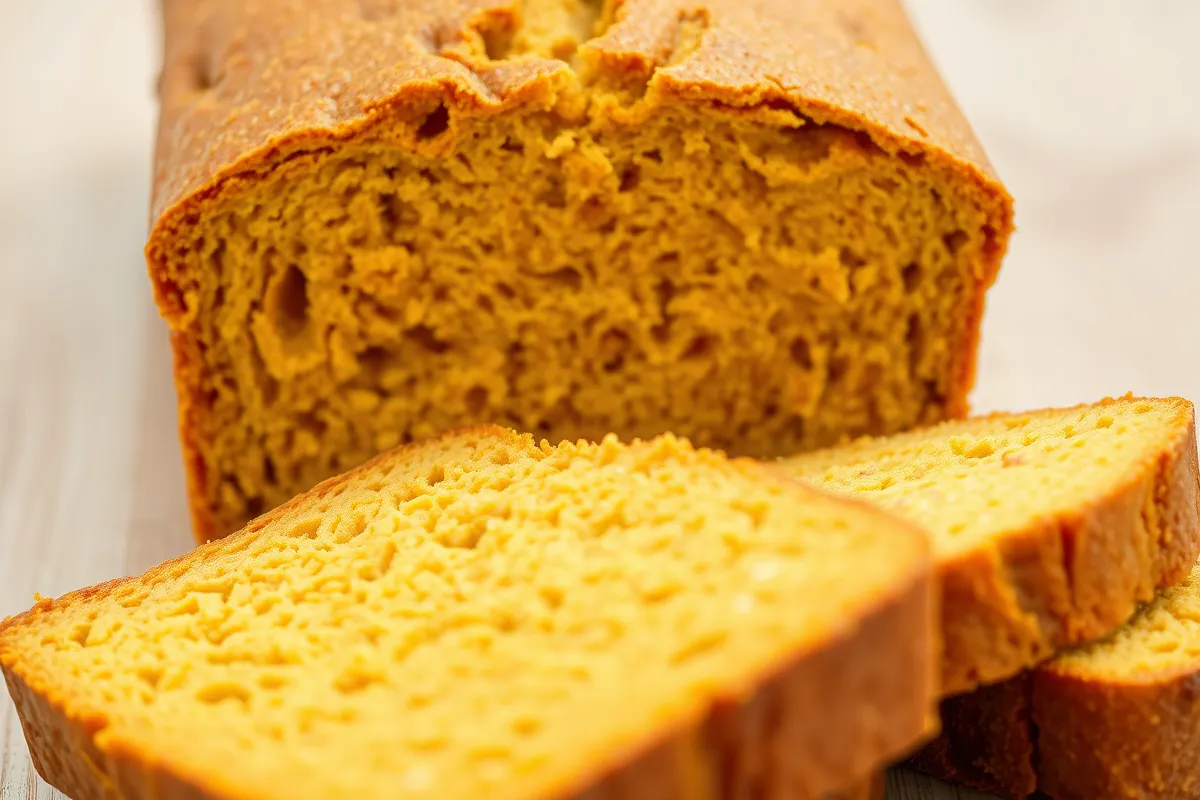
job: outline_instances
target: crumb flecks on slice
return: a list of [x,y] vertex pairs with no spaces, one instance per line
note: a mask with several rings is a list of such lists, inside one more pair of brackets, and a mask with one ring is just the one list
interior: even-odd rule
[[1088,406],[982,417],[802,455],[778,462],[783,471],[831,491],[865,500],[900,514],[930,531],[942,584],[945,694],[953,694],[1009,677],[1052,656],[1058,648],[1103,638],[1160,589],[1183,579],[1200,552],[1200,494],[1192,404],[1179,398],[1146,399],[1129,396]]
[[[928,544],[920,532],[873,509],[812,491],[749,462],[732,462],[669,436],[640,444],[544,444],[498,429],[480,429],[404,448],[302,495],[238,533],[143,575],[41,603],[0,629],[0,656],[36,757],[59,787],[77,797],[96,781],[81,766],[88,757],[114,781],[166,774],[212,798],[431,797],[553,798],[641,770],[674,778],[659,760],[676,751],[719,777],[730,732],[795,738],[796,755],[765,778],[824,790],[846,786],[920,737],[933,695],[932,596]],[[765,712],[789,721],[774,733],[751,731]],[[654,749],[679,735],[678,751]]]

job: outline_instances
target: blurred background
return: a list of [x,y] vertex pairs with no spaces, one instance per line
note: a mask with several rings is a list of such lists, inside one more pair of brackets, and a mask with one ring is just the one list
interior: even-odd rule
[[[165,329],[154,312],[141,253],[147,220],[159,37],[153,0],[0,0],[0,617],[27,607],[34,591],[50,595],[148,567],[189,547]],[[975,403],[977,410],[1018,409],[1095,400],[1114,393],[1179,394],[1200,401],[1200,77],[1200,3],[1196,0],[908,0],[907,5],[946,79],[1016,199],[1018,232],[989,303]],[[5,697],[0,700],[0,797],[54,797],[35,780]],[[893,788],[893,797],[956,797],[957,793],[919,782]]]

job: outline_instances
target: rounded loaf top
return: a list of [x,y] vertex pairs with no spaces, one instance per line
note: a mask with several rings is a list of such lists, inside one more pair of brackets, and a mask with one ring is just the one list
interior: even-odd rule
[[579,86],[578,65],[589,65],[588,82],[640,80],[653,105],[693,101],[739,108],[781,109],[868,133],[881,147],[950,158],[995,194],[1007,198],[973,133],[934,68],[897,0],[769,0],[757,3],[723,0],[476,0],[401,2],[394,0],[272,0],[248,3],[237,0],[167,0],[164,5],[166,51],[159,89],[162,104],[151,218],[158,220],[173,209],[186,215],[185,200],[199,201],[227,177],[278,167],[288,151],[362,134],[388,112],[412,113],[437,97],[456,113],[494,114],[529,105],[553,105]]

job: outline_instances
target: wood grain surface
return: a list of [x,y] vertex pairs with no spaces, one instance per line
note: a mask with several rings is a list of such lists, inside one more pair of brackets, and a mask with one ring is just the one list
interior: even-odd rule
[[[153,313],[140,250],[145,234],[158,49],[156,21],[150,0],[0,0],[0,616],[26,608],[35,592],[53,595],[123,574],[135,573],[189,548],[164,327]],[[1189,0],[909,0],[911,8],[941,68],[1017,200],[1018,235],[989,305],[975,406],[981,410],[1073,403],[1126,392],[1200,397],[1200,268],[1196,244],[1200,212],[1200,53],[1192,41],[1200,25],[1200,3]],[[61,798],[36,778],[6,696],[0,699],[0,799]],[[964,800],[983,796],[899,771],[888,778],[890,800]]]

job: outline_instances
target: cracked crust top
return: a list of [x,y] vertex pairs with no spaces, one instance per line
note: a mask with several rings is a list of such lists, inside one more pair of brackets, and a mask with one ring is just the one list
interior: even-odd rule
[[[153,272],[164,256],[165,234],[236,176],[266,172],[297,148],[358,135],[390,111],[442,102],[455,114],[492,114],[529,104],[550,103],[561,87],[578,79],[572,66],[561,60],[525,54],[511,58],[493,45],[521,28],[527,0],[163,0],[166,53],[159,89],[162,107],[157,146],[152,207],[154,229],[147,251]],[[898,0],[602,0],[580,0],[595,11],[593,29],[580,50],[583,60],[608,77],[635,77],[647,82],[655,103],[698,102],[740,108],[785,108],[817,121],[865,131],[884,149],[928,156],[948,163],[1007,205],[1008,199],[970,128],[927,57]],[[683,23],[700,24],[702,33],[683,56],[674,53]],[[159,296],[167,317],[178,311],[169,297]]]

